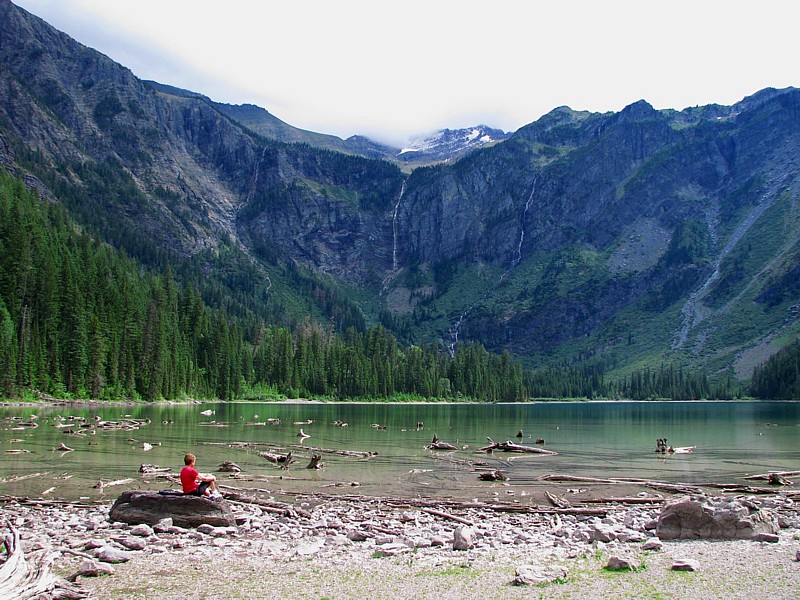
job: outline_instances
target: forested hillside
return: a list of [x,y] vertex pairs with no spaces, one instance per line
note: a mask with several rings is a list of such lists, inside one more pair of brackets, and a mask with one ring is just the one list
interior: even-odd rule
[[[561,106],[495,144],[434,166],[402,170],[396,164],[332,150],[332,140],[298,132],[257,107],[225,107],[200,94],[138,79],[130,70],[81,44],[6,0],[0,0],[0,167],[9,174],[2,258],[3,385],[8,394],[35,388],[47,393],[113,398],[238,397],[265,393],[335,397],[385,397],[407,394],[429,397],[521,400],[528,397],[729,398],[747,394],[756,368],[755,393],[771,398],[794,393],[796,377],[778,352],[800,336],[800,89],[765,89],[733,105],[657,111],[643,99],[616,113],[588,113]],[[37,190],[36,203],[22,188]]]
[[454,358],[433,349],[411,347],[400,349],[392,336],[380,326],[363,333],[351,327],[342,337],[310,323],[294,332],[253,317],[236,317],[220,309],[209,309],[192,283],[178,286],[169,266],[160,275],[143,272],[136,262],[77,229],[59,205],[43,202],[21,182],[0,170],[0,388],[7,397],[32,389],[52,396],[106,399],[219,398],[227,400],[257,393],[258,397],[291,395],[383,398],[401,396],[519,401],[526,398],[520,365],[507,356],[495,357],[476,345],[467,347]]

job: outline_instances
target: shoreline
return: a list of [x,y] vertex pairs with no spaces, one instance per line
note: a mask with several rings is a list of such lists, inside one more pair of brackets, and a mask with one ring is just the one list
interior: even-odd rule
[[234,405],[261,404],[335,405],[431,405],[492,405],[507,406],[549,404],[572,404],[576,403],[595,404],[649,404],[654,403],[685,404],[704,403],[727,404],[764,403],[800,403],[800,400],[750,399],[712,400],[703,399],[687,400],[656,399],[652,400],[615,399],[533,399],[522,402],[443,401],[434,400],[406,401],[396,401],[385,399],[369,401],[361,400],[326,400],[295,398],[289,398],[280,400],[234,400],[230,401],[189,399],[185,400],[161,400],[157,401],[133,400],[112,401],[108,400],[74,399],[59,400],[55,399],[32,401],[5,399],[0,400],[0,408],[63,407],[106,407],[208,405],[230,404]]
[[[782,526],[774,541],[732,540],[659,541],[654,530],[661,507],[606,505],[595,514],[573,514],[553,508],[521,513],[442,504],[437,508],[411,505],[400,498],[378,499],[355,495],[350,497],[298,495],[293,504],[279,503],[274,510],[232,501],[238,527],[150,528],[108,521],[110,502],[93,506],[21,503],[2,497],[4,516],[21,531],[23,548],[29,560],[46,553],[55,557],[54,571],[66,578],[93,562],[114,573],[97,577],[78,577],[77,584],[96,598],[325,598],[530,598],[532,593],[550,598],[647,597],[696,598],[795,598],[800,585],[800,533],[797,507],[779,497],[749,499],[772,512],[781,514]],[[640,566],[632,570],[610,571],[607,567],[611,556],[631,557]],[[513,584],[519,573],[532,569],[548,573],[542,583]],[[671,565],[684,560],[697,562],[697,570],[690,573],[675,572]],[[102,548],[113,548],[124,562],[103,562],[98,556]],[[471,544],[456,550],[456,540],[464,528],[470,530]]]

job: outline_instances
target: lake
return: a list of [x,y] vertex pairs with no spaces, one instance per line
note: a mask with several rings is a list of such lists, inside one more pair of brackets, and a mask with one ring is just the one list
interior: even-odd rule
[[[123,489],[170,487],[164,480],[144,485],[138,468],[144,463],[180,470],[185,451],[197,454],[199,471],[216,471],[219,462],[234,461],[258,482],[228,482],[229,473],[218,473],[221,483],[280,492],[320,491],[385,496],[449,496],[461,499],[534,495],[546,485],[536,479],[545,473],[597,477],[634,477],[684,483],[743,483],[743,475],[800,469],[800,403],[784,402],[589,402],[520,404],[219,403],[197,405],[55,406],[0,407],[0,493],[70,499],[115,498]],[[558,455],[476,454],[477,449],[487,444],[487,438],[533,446],[539,437]],[[378,452],[369,460],[323,453],[324,470],[304,469],[312,452],[309,448]],[[510,478],[506,484],[479,481],[468,461],[484,461],[484,468],[501,469]],[[285,472],[258,455],[260,451],[281,452],[292,450],[296,460]],[[91,425],[101,421],[141,420],[142,426],[134,430],[81,427],[81,418]],[[668,455],[655,454],[656,438],[666,438],[673,447],[696,447],[692,453]],[[424,450],[434,435],[460,448],[454,452]],[[135,481],[98,491],[94,484],[129,478]],[[54,450],[62,443],[74,449],[73,453]],[[297,435],[301,428],[309,437],[301,441]],[[33,418],[38,427],[24,426]]]

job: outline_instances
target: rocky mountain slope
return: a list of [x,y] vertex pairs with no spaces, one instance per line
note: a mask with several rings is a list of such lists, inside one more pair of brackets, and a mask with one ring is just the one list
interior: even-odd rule
[[323,319],[332,319],[331,298],[352,303],[368,322],[382,321],[407,343],[442,342],[448,347],[473,339],[498,352],[507,349],[532,364],[599,364],[614,372],[662,362],[707,367],[712,375],[749,376],[751,368],[800,331],[800,211],[797,204],[800,167],[800,90],[763,90],[735,105],[659,112],[642,100],[617,113],[595,114],[560,107],[505,139],[468,153],[455,162],[402,170],[365,139],[340,140],[292,128],[258,107],[222,105],[200,95],[137,79],[129,70],[77,42],[5,0],[0,2],[0,161],[65,204],[78,221],[144,261],[190,263],[223,278],[228,289],[247,296],[249,305],[267,305],[274,315],[308,313]]

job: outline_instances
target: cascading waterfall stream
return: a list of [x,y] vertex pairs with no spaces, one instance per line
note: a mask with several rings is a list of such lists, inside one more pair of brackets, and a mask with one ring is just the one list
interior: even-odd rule
[[534,199],[536,189],[536,185],[538,177],[535,177],[533,181],[531,192],[521,216],[520,238],[519,239],[516,258],[512,262],[511,268],[503,274],[503,277],[520,263],[522,258],[522,249],[525,236],[525,222],[527,214]]
[[384,279],[382,283],[381,294],[385,292],[388,285],[396,274],[399,268],[398,259],[398,216],[400,206],[406,191],[407,183],[407,179],[403,179],[400,192],[392,212],[392,271]]
[[533,179],[531,192],[522,211],[520,219],[520,236],[515,257],[512,261],[511,266],[501,274],[497,281],[484,292],[479,299],[460,315],[454,324],[445,334],[445,339],[449,339],[448,350],[451,357],[454,357],[461,327],[472,311],[479,304],[488,297],[490,291],[494,289],[520,264],[522,257],[522,248],[525,236],[525,222],[527,215],[535,197],[536,185],[538,176]]
[[[255,193],[257,183],[260,172],[260,165],[264,160],[268,146],[264,146],[260,158],[255,162],[252,176],[250,182],[248,193],[244,205],[248,205],[252,200]],[[247,246],[243,243],[239,243],[240,248],[251,260],[264,277],[267,284],[265,292],[269,292],[272,287],[272,282],[268,272],[261,262],[254,257]]]
[[392,271],[396,272],[398,269],[397,251],[398,243],[398,216],[399,208],[406,190],[407,183],[407,179],[404,179],[402,183],[401,190],[393,211],[392,225],[393,229],[392,263]]

